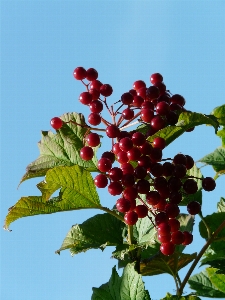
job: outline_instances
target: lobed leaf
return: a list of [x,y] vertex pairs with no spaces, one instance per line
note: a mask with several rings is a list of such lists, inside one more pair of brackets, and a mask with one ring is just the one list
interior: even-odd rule
[[150,276],[157,275],[165,273],[169,274],[173,276],[177,274],[178,271],[187,265],[196,258],[197,254],[198,253],[189,254],[185,254],[177,252],[176,251],[173,255],[169,256],[164,256],[163,254],[159,253],[156,255],[152,257],[147,261],[143,262],[141,262],[140,267],[140,273],[144,276]]
[[211,113],[212,115],[216,117],[220,125],[225,125],[225,104],[222,104],[224,105],[214,108],[214,109]]
[[101,300],[105,299],[110,300],[150,300],[149,292],[145,290],[144,284],[141,276],[136,272],[134,268],[134,264],[128,264],[125,268],[121,277],[117,274],[115,266],[113,269],[111,277],[108,283],[102,285],[98,288],[93,288],[93,292],[91,300]]
[[219,203],[218,201],[217,206],[218,212],[225,212],[225,198],[221,197]]
[[[74,166],[70,167],[56,167],[53,169],[48,171],[46,175],[46,180],[37,185],[42,192],[43,196],[34,196],[22,197],[15,205],[10,208],[5,221],[5,228],[7,229],[12,222],[20,218],[30,216],[42,214],[49,214],[64,211],[86,208],[101,208],[99,197],[96,191],[96,188],[93,182],[93,178],[89,172],[78,166]],[[55,197],[49,200],[50,195],[60,188],[59,197]]]
[[214,268],[207,268],[206,270],[209,277],[214,286],[219,290],[225,294],[225,275],[223,274],[219,274],[217,273],[218,269]]
[[225,147],[225,127],[223,127],[219,132],[218,130],[217,135],[221,138],[222,142],[222,146]]
[[171,295],[170,293],[167,293],[166,297],[165,297],[160,300],[186,300],[184,299],[191,300],[201,300],[200,298],[195,295],[192,294],[184,296]]
[[[213,232],[215,232],[218,227],[222,224],[225,219],[225,212],[221,212],[219,213],[214,213],[210,215],[207,215],[204,219],[208,226],[211,230]],[[199,226],[200,235],[207,240],[208,236],[207,230],[203,222],[204,221],[200,221]],[[223,228],[219,233],[216,238],[220,240],[225,240],[225,228]]]
[[[36,177],[41,177],[45,175],[49,169],[51,169],[57,166],[67,166],[78,165],[90,171],[98,171],[96,166],[97,162],[96,155],[91,161],[85,161],[80,158],[80,150],[83,146],[83,140],[85,135],[89,129],[88,129],[82,114],[74,113],[67,113],[59,117],[65,122],[70,122],[68,123],[64,123],[61,129],[56,132],[55,134],[50,131],[42,131],[42,136],[41,140],[38,145],[40,151],[40,155],[35,161],[28,165],[26,171],[25,175],[21,178],[20,184],[24,181]],[[79,126],[68,121],[72,121],[83,126]]]
[[81,252],[84,252],[90,249],[99,249],[103,250],[107,246],[112,246],[123,245],[123,241],[122,232],[125,226],[123,222],[117,219],[113,216],[107,213],[105,214],[99,214],[87,220],[81,224],[72,226],[63,242],[61,248],[55,252],[60,254],[60,251],[70,249],[72,256]]
[[190,278],[188,281],[189,284],[191,289],[193,289],[196,291],[196,295],[199,296],[215,298],[223,298],[225,297],[225,293],[221,292],[211,281],[206,271],[206,270],[200,273],[195,275],[191,277]]
[[218,147],[215,151],[207,155],[198,161],[204,163],[208,165],[211,165],[216,172],[218,173],[216,174],[224,174],[225,172],[225,147]]
[[204,258],[201,261],[201,266],[204,265],[209,265],[214,268],[216,268],[220,270],[220,272],[225,273],[225,251],[224,247],[219,250],[215,251],[212,248],[213,245],[211,245],[204,254]]

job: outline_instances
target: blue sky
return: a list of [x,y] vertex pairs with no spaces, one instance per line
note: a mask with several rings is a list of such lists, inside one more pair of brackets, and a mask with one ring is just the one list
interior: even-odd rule
[[[100,80],[113,86],[112,101],[118,100],[121,94],[130,89],[135,80],[140,79],[148,83],[151,73],[160,72],[169,90],[173,93],[181,93],[186,99],[186,108],[193,111],[209,114],[213,108],[224,103],[225,54],[225,1],[210,1],[105,1],[23,1],[2,1],[1,3],[1,223],[3,224],[8,209],[22,196],[39,195],[36,185],[40,180],[34,179],[23,183],[17,191],[18,184],[25,171],[26,166],[39,156],[37,145],[41,130],[51,130],[49,120],[66,112],[81,112],[87,116],[88,112],[77,100],[80,93],[84,90],[82,84],[74,79],[72,74],[75,67],[82,66],[86,68],[93,67],[98,70]],[[3,300],[28,300],[51,299],[60,300],[91,299],[92,287],[97,287],[108,281],[112,268],[117,262],[110,258],[113,249],[89,251],[71,258],[69,251],[65,251],[59,256],[53,253],[59,248],[70,227],[76,223],[81,223],[98,212],[93,210],[84,210],[21,219],[11,225],[12,233],[1,231],[1,277],[2,285],[1,294]],[[212,127],[203,126],[182,137],[164,151],[165,155],[174,155],[179,152],[191,155],[196,161],[220,145],[220,140],[213,133]],[[143,279],[153,300],[160,299],[168,292],[173,293],[174,286],[173,279],[166,275]],[[209,214],[213,212],[220,197],[224,195],[224,178],[220,177],[217,183],[217,189],[211,193],[204,193],[203,214]],[[115,204],[115,199],[104,191],[100,193],[102,204],[111,207]],[[196,234],[195,242],[186,250],[191,254],[205,242]],[[213,172],[209,167],[202,170],[204,176],[214,176]],[[107,150],[107,144],[100,151]],[[190,292],[187,285],[185,291]],[[186,273],[182,271],[181,277]]]

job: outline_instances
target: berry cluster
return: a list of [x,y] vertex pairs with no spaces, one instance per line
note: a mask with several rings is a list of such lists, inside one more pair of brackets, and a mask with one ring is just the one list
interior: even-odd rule
[[[162,75],[158,73],[152,74],[150,78],[151,86],[147,87],[145,82],[141,80],[135,81],[132,89],[121,95],[121,99],[109,108],[107,98],[112,94],[113,90],[109,84],[102,84],[98,79],[98,72],[92,68],[86,70],[82,67],[77,67],[74,71],[74,77],[85,85],[86,91],[80,94],[79,101],[90,108],[88,119],[89,124],[96,126],[101,123],[105,125],[106,129],[93,128],[89,126],[84,141],[84,146],[80,151],[80,155],[83,160],[91,160],[94,155],[93,148],[100,144],[100,136],[92,131],[105,131],[107,137],[112,139],[112,148],[108,151],[104,152],[98,162],[98,168],[100,172],[93,180],[97,188],[108,188],[108,192],[112,195],[121,197],[116,201],[116,207],[118,211],[124,214],[124,222],[128,225],[134,225],[139,218],[149,217],[156,228],[158,240],[161,244],[160,250],[165,255],[170,255],[174,253],[176,244],[189,245],[193,239],[192,233],[180,231],[180,224],[177,218],[180,212],[179,205],[184,195],[195,194],[198,189],[197,182],[193,176],[188,176],[187,171],[194,167],[194,160],[190,155],[176,154],[173,159],[162,159],[162,151],[166,145],[166,141],[160,137],[155,137],[152,143],[147,142],[147,138],[167,126],[176,124],[180,113],[184,111],[185,99],[179,94],[171,95],[164,84]],[[190,201],[187,206],[187,211],[192,215],[198,214],[201,210],[201,205],[196,201]],[[202,188],[207,191],[212,191],[216,185],[212,177],[207,177],[202,180]],[[149,128],[145,135],[137,129],[130,132],[123,130],[128,127],[142,122]],[[51,126],[57,130],[63,126],[63,122],[60,118],[56,117],[51,120]],[[103,118],[101,113],[105,105],[112,118],[111,123]],[[85,84],[84,79],[89,81]],[[119,105],[117,109],[113,107]],[[136,119],[138,121],[130,123]],[[112,165],[117,162],[117,166]]]

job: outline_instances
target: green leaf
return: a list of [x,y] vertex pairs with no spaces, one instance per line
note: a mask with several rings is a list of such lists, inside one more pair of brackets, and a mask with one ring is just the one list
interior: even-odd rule
[[134,236],[136,239],[139,246],[143,244],[146,245],[156,244],[155,239],[156,230],[152,223],[147,216],[144,218],[139,218],[137,222],[133,227],[133,232]]
[[93,288],[93,292],[91,300],[122,300],[120,299],[127,300],[150,300],[149,292],[145,290],[141,275],[136,272],[133,264],[128,264],[125,268],[122,277],[117,274],[115,266],[113,269],[112,275],[108,283],[104,284],[98,288]]
[[42,136],[41,140],[38,144],[40,151],[40,156],[33,162],[27,166],[26,173],[21,180],[20,183],[31,178],[44,176],[48,170],[57,166],[67,166],[78,165],[90,171],[98,171],[96,166],[97,160],[96,155],[91,161],[85,161],[80,158],[80,150],[83,146],[83,140],[86,133],[88,129],[82,114],[72,113],[67,113],[61,116],[61,118],[64,122],[72,121],[83,126],[81,126],[71,123],[64,123],[61,129],[56,132],[55,134],[50,131],[42,131]]
[[216,117],[220,125],[225,125],[225,104],[222,104],[224,105],[214,108],[214,110],[210,113]]
[[[194,201],[196,201],[202,204],[202,182],[201,178],[203,178],[203,176],[199,168],[195,165],[191,168],[191,169],[187,171],[187,175],[197,177],[193,179],[197,182],[198,187],[198,191],[194,194],[188,195],[185,194],[182,199],[181,203],[178,204],[181,206],[186,206],[189,202]],[[201,179],[196,179],[196,178],[200,178]]]
[[[100,201],[91,175],[89,172],[78,166],[73,166],[71,167],[56,167],[48,171],[46,175],[46,180],[41,183],[38,186],[43,193],[43,196],[34,196],[22,197],[15,205],[11,207],[5,221],[5,228],[7,229],[12,222],[20,218],[30,216],[42,214],[49,214],[63,211],[67,211],[84,208],[101,208]],[[58,189],[60,189],[59,196],[53,198],[48,201],[50,195]]]
[[[225,219],[225,212],[222,212],[218,213],[214,213],[205,217],[204,219],[208,226],[211,230],[213,232],[215,232],[218,227],[222,224]],[[203,222],[204,221],[200,221],[199,226],[199,230],[202,237],[206,239],[208,238],[208,234],[205,226]],[[219,233],[217,236],[217,239],[224,240],[225,240],[225,228],[223,228]]]
[[55,252],[60,254],[60,251],[70,249],[71,254],[74,255],[79,253],[84,252],[90,249],[99,249],[103,250],[107,246],[113,246],[122,245],[123,241],[122,232],[125,226],[123,222],[117,219],[113,216],[107,213],[108,214],[99,214],[92,217],[87,220],[81,224],[72,226],[65,239],[64,240],[60,249]]
[[212,267],[216,268],[220,270],[220,272],[225,273],[225,253],[224,246],[222,249],[215,252],[211,247],[213,245],[211,245],[204,254],[204,258],[201,261],[201,266],[204,265],[209,265]]
[[177,124],[175,125],[177,126],[168,126],[160,130],[156,133],[148,138],[147,140],[151,142],[153,141],[155,137],[161,137],[165,139],[166,143],[166,145],[168,145],[185,132],[189,129],[193,127],[205,124],[208,125],[212,125],[215,129],[215,131],[217,131],[219,126],[219,124],[216,119],[212,116],[208,116],[203,114],[192,112],[184,112],[180,114]]
[[225,293],[222,292],[218,290],[216,286],[212,283],[206,271],[204,271],[191,277],[188,281],[190,288],[196,290],[196,295],[199,296],[215,298],[223,298],[225,297]]
[[143,262],[141,262],[140,267],[140,273],[144,276],[149,276],[167,273],[173,276],[175,276],[179,270],[186,266],[187,265],[196,258],[197,254],[197,253],[190,254],[186,254],[175,252],[173,255],[169,256],[164,256],[164,255],[160,253],[152,257],[147,261]]
[[217,203],[217,206],[218,212],[225,212],[225,198],[221,197],[220,200],[221,201]]
[[225,275],[223,274],[219,274],[217,273],[218,269],[214,268],[207,268],[206,270],[211,281],[216,288],[225,294]]
[[191,300],[201,300],[200,298],[195,295],[192,294],[184,296],[171,295],[170,293],[167,293],[166,297],[165,297],[160,300],[186,300],[184,299]]
[[211,165],[215,171],[216,171],[218,175],[224,174],[225,172],[225,147],[218,147],[215,151],[207,155],[198,161],[204,163],[208,165]]
[[219,132],[218,130],[217,135],[221,138],[222,142],[222,146],[225,147],[225,127],[223,127]]

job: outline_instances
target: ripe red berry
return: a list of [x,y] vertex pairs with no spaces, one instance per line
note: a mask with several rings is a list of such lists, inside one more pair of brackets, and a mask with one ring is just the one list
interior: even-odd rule
[[122,163],[120,167],[124,175],[125,174],[134,174],[134,168],[131,164],[126,162],[127,163]]
[[169,203],[167,205],[166,203],[165,210],[165,211],[169,218],[175,218],[179,215],[180,211],[180,210],[177,204]]
[[158,87],[154,86],[149,86],[151,87],[147,88],[146,93],[146,100],[150,100],[148,101],[156,99],[159,97],[159,91]]
[[131,139],[127,137],[123,138],[122,138],[119,143],[119,146],[122,151],[126,152],[132,149],[133,147],[133,143]]
[[188,155],[184,155],[186,156],[186,166],[187,170],[191,169],[194,165],[194,161],[192,157]]
[[193,240],[193,236],[190,232],[186,231],[183,232],[185,238],[183,243],[181,244],[184,245],[186,245],[184,246],[191,244]]
[[140,151],[137,147],[133,147],[131,150],[127,151],[127,156],[130,161],[136,161],[141,157],[141,153]]
[[143,134],[140,132],[137,132],[133,133],[132,137],[132,141],[134,145],[138,146],[142,146],[145,142],[145,138],[144,134]]
[[180,222],[176,219],[172,218],[174,219],[170,219],[168,220],[168,224],[169,224],[171,228],[171,232],[175,232],[179,230],[180,226]]
[[100,143],[100,138],[98,134],[96,133],[90,133],[86,138],[86,140],[89,146],[94,147],[98,146]]
[[90,124],[95,126],[100,124],[101,122],[101,116],[97,113],[91,113],[88,117],[88,121]]
[[137,205],[134,210],[137,214],[138,216],[138,218],[143,218],[147,216],[148,214],[148,208],[144,205]]
[[117,161],[121,164],[127,163],[129,159],[128,158],[127,153],[121,150],[121,151],[117,153]]
[[162,237],[163,236],[170,234],[170,226],[167,222],[163,222],[159,224],[157,228],[158,235],[159,233]]
[[112,163],[116,162],[115,161],[115,157],[114,153],[107,151],[103,153],[101,157],[102,158],[108,158],[111,162]]
[[181,154],[176,154],[178,155],[175,155],[173,159],[173,163],[176,165],[177,164],[181,164],[186,165],[187,161],[187,159],[185,155]]
[[165,139],[160,137],[155,137],[157,138],[154,138],[153,142],[153,146],[156,148],[164,149],[166,145]]
[[145,100],[141,97],[136,95],[136,97],[135,95],[132,102],[132,106],[137,107],[141,107],[141,106],[144,101]]
[[146,86],[145,82],[141,80],[138,80],[134,82],[133,85],[133,89],[137,91],[139,89],[144,87],[145,89],[146,87]]
[[92,95],[88,92],[82,92],[79,97],[79,101],[83,104],[85,105],[89,105],[92,101]]
[[169,222],[169,219],[166,213],[164,212],[159,212],[155,217],[155,224],[158,225],[162,223],[168,223],[170,225],[168,222]]
[[99,188],[105,188],[107,186],[108,182],[108,181],[107,177],[103,174],[99,174],[95,177],[94,182],[95,186],[97,186]]
[[150,123],[153,129],[157,130],[157,131],[165,127],[166,123],[164,119],[159,115],[156,115],[153,119],[152,117],[151,123]]
[[116,205],[117,210],[122,213],[125,213],[129,211],[131,207],[131,205],[130,201],[124,198],[121,198],[117,200]]
[[91,89],[95,89],[99,91],[100,91],[100,89],[102,85],[102,83],[98,80],[94,80],[90,82],[89,88]]
[[146,87],[142,87],[138,89],[137,92],[137,96],[138,96],[142,97],[145,101],[146,97]]
[[96,113],[100,113],[103,109],[103,105],[101,101],[97,100],[93,100],[90,104],[89,106],[91,111],[91,112]]
[[190,213],[188,214],[194,215],[198,214],[201,210],[201,206],[199,202],[195,201],[190,201],[192,202],[189,202],[187,206],[187,211]]
[[134,111],[132,109],[128,108],[127,108],[123,110],[122,115],[125,120],[131,120],[134,116]]
[[156,112],[161,115],[167,115],[169,113],[170,109],[170,107],[168,103],[164,101],[160,102],[156,105]]
[[122,179],[123,175],[123,173],[121,169],[117,167],[112,168],[109,172],[109,176],[112,181],[120,181]]
[[111,182],[108,187],[108,192],[112,195],[114,196],[119,195],[122,193],[123,189],[123,188],[120,182]]
[[171,242],[166,242],[168,243],[162,243],[160,247],[160,249],[161,253],[168,256],[168,255],[172,255],[174,253],[175,249],[175,245]]
[[140,179],[137,183],[137,189],[138,193],[143,194],[147,194],[149,192],[150,188],[150,184],[147,180],[143,179]]
[[183,232],[182,232],[178,230],[178,231],[173,232],[171,236],[171,242],[174,244],[178,245],[182,244],[185,240],[185,236],[184,236]]
[[123,94],[122,93],[121,99],[122,103],[126,105],[128,105],[132,104],[134,98],[132,94],[128,92]]
[[112,168],[112,164],[110,160],[107,158],[101,158],[98,162],[98,169],[102,172],[107,172]]
[[178,94],[174,94],[170,99],[170,102],[176,104],[177,104],[183,107],[184,106],[186,101],[185,101],[184,97]]
[[162,82],[163,80],[163,76],[159,73],[156,73],[152,74],[150,78],[150,82],[154,85],[158,82]]
[[154,111],[148,108],[143,108],[145,109],[141,109],[141,118],[144,122],[149,123],[151,122],[154,116]]
[[98,78],[98,74],[97,70],[96,70],[93,68],[89,68],[88,70],[87,68],[86,74],[86,78],[88,81],[92,81],[97,79]]
[[134,186],[132,187],[126,187],[123,192],[123,196],[127,199],[131,201],[131,200],[135,200],[136,199],[138,194],[137,190]]
[[124,219],[125,223],[128,225],[132,225],[136,224],[136,223],[138,219],[138,214],[134,211],[129,211],[125,214]]
[[102,96],[107,97],[111,95],[113,91],[112,87],[110,87],[112,86],[108,84],[104,84],[100,87],[100,91],[101,95],[104,95]]
[[188,194],[194,194],[198,191],[198,187],[197,182],[193,179],[188,179],[184,182],[183,187],[184,191]]
[[216,183],[214,179],[210,177],[207,177],[203,179],[202,182],[202,188],[206,191],[211,191],[215,189],[216,185]]
[[92,159],[94,155],[94,152],[92,148],[88,146],[83,147],[80,151],[80,156],[83,160],[87,161]]
[[78,80],[82,80],[85,79],[86,75],[86,70],[82,67],[78,67],[74,70],[73,74],[74,78]]
[[59,117],[55,117],[51,119],[50,124],[51,125],[53,129],[58,130],[63,126],[63,122]]
[[169,234],[165,236],[163,236],[159,234],[157,234],[157,235],[159,242],[163,243],[167,243],[170,242],[171,238],[171,234]]
[[89,89],[89,94],[91,94],[92,98],[92,100],[98,100],[100,96],[100,91],[96,89],[92,88],[94,89]]
[[119,136],[120,132],[119,128],[115,125],[111,125],[107,127],[106,130],[106,135],[110,138],[115,138]]

